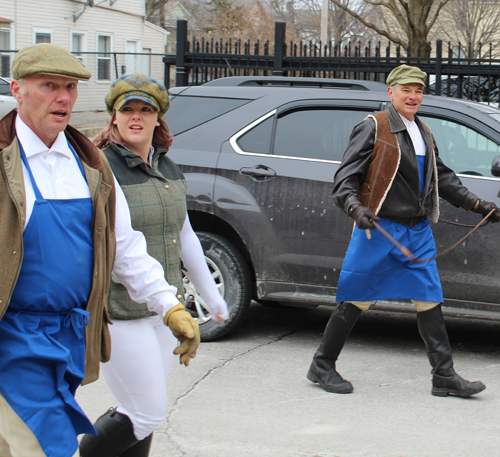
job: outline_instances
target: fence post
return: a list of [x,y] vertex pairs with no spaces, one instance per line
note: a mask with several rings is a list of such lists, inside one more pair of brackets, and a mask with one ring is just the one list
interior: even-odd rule
[[275,21],[275,42],[274,61],[273,76],[283,76],[284,72],[283,71],[284,51],[285,41],[286,27],[286,23],[282,21]]
[[177,33],[176,37],[177,41],[176,46],[176,86],[188,86],[188,81],[189,73],[185,65],[185,58],[187,42],[187,28],[188,22],[184,19],[178,19],[177,22]]
[[441,95],[441,89],[442,67],[442,41],[443,40],[439,39],[436,42],[436,57],[435,74],[436,78],[435,85],[435,94],[437,95]]

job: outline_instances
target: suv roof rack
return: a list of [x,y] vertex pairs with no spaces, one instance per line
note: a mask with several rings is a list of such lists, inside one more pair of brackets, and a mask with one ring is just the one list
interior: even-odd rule
[[217,79],[203,84],[203,86],[235,86],[284,87],[317,88],[325,88],[353,90],[378,91],[386,91],[388,87],[384,84],[379,82],[371,81],[343,79],[316,78],[302,77],[261,76],[260,76],[235,76]]

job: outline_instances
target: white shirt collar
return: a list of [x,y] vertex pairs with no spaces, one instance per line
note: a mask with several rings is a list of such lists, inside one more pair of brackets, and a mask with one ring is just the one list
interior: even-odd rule
[[398,114],[404,122],[405,126],[407,129],[412,128],[416,125],[415,121],[411,121],[407,119],[407,118],[403,116],[398,112]]
[[50,150],[43,142],[22,120],[18,114],[15,123],[16,133],[19,140],[22,145],[27,158],[41,153],[54,152],[59,153],[69,158],[71,158],[73,154],[69,148],[64,132],[65,131],[60,132]]

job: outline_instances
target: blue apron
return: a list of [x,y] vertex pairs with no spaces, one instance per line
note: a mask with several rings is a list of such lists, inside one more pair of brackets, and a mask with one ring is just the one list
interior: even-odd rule
[[[20,144],[21,158],[28,171],[36,198],[31,216],[23,234],[23,261],[18,280],[14,289],[8,309],[0,323],[0,391],[13,409],[34,433],[46,455],[50,457],[68,457],[75,453],[78,446],[77,435],[81,433],[96,434],[94,427],[74,399],[76,390],[83,380],[85,367],[85,339],[84,328],[87,324],[89,313],[84,310],[92,287],[93,260],[93,241],[92,237],[93,207],[91,198],[65,199],[44,199],[37,186],[23,150]],[[81,173],[85,177],[83,167],[74,150],[68,143],[78,163]]]
[[[421,264],[412,264],[379,230],[371,230],[371,240],[367,239],[365,231],[360,229],[356,226],[353,233],[342,267],[337,290],[336,301],[370,301],[396,299],[416,300],[434,302],[443,302],[442,288],[435,260]],[[416,258],[430,258],[436,256],[436,249],[433,234],[428,220],[424,219],[414,227],[404,225],[382,218],[379,224],[404,246],[410,250]],[[420,195],[423,191],[424,183],[425,156],[417,156],[419,167]]]

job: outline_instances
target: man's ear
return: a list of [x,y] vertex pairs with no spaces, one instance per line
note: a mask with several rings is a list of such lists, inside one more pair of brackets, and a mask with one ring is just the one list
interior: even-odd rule
[[12,80],[10,84],[10,90],[12,94],[12,95],[16,100],[19,104],[21,102],[22,96],[22,88],[21,83],[17,80]]

